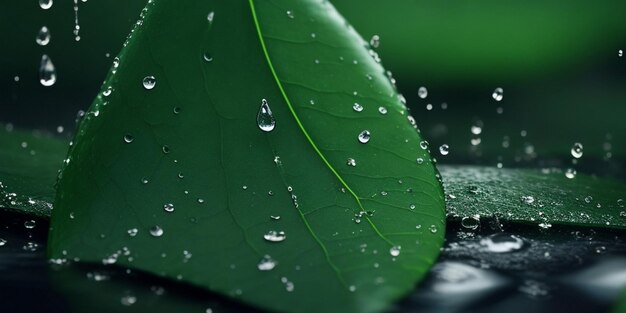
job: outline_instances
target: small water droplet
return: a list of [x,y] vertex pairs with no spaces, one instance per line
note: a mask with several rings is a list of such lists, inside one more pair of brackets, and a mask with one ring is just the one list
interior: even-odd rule
[[130,306],[136,303],[137,299],[135,296],[130,295],[126,295],[122,297],[121,300],[122,305],[126,306]]
[[618,50],[618,56],[621,57],[623,56],[623,50],[619,49],[621,50]]
[[36,221],[34,220],[28,220],[24,222],[24,227],[27,229],[31,229],[35,228],[36,224]]
[[400,255],[401,250],[401,246],[396,245],[396,246],[391,247],[389,251],[391,256],[396,257]]
[[622,199],[618,199],[617,201],[617,205],[620,207],[625,207],[625,201]]
[[280,220],[281,217],[279,216],[275,216],[271,215],[270,218],[273,220]]
[[370,40],[370,46],[374,48],[378,48],[380,44],[380,39],[379,35],[373,35]]
[[150,234],[154,237],[160,237],[162,236],[164,232],[162,228],[160,226],[156,225],[149,229]]
[[165,154],[169,154],[171,151],[169,147],[170,146],[164,145],[162,147],[162,152]]
[[51,8],[53,4],[53,0],[39,0],[39,4],[40,8],[46,10]]
[[492,98],[497,101],[501,101],[503,98],[503,89],[499,87],[495,89],[492,94]]
[[420,165],[424,163],[424,159],[420,157],[419,156],[416,160],[417,164]]
[[213,58],[211,54],[207,52],[203,54],[203,59],[207,62],[212,62],[213,60]]
[[420,145],[421,149],[426,150],[429,148],[429,144],[428,141],[422,140],[421,142],[420,140]]
[[549,223],[540,223],[538,226],[542,229],[548,229],[552,227],[553,226]]
[[364,144],[368,143],[371,137],[371,135],[369,131],[367,130],[363,130],[358,136],[358,141],[363,144]]
[[115,57],[113,61],[113,68],[116,69],[119,67],[120,61],[119,57]]
[[428,91],[426,87],[422,86],[423,87],[419,87],[418,91],[418,95],[421,99],[425,99],[428,95]]
[[286,13],[287,16],[292,19],[295,17],[293,12],[291,10],[287,10]]
[[39,76],[41,85],[47,87],[51,86],[55,84],[57,79],[55,67],[51,60],[48,56],[44,54],[41,59],[39,71]]
[[257,115],[257,124],[260,129],[266,132],[272,131],[275,127],[276,122],[268,103],[266,99],[262,99],[261,105],[259,111]]
[[576,177],[577,172],[576,170],[572,168],[568,168],[565,172],[565,176],[569,179],[572,179]]
[[215,14],[212,10],[211,12],[209,12],[207,16],[207,21],[210,23],[208,24],[212,24],[214,20]]
[[153,76],[145,76],[142,82],[143,86],[146,90],[151,90],[155,87],[156,83],[156,78]]
[[584,198],[584,201],[587,203],[591,203],[592,200],[593,202],[593,198],[592,196],[588,196]]
[[475,135],[480,135],[482,131],[482,127],[478,125],[472,125],[471,128],[471,133]]
[[171,203],[167,203],[166,205],[165,203],[163,207],[164,211],[169,212],[173,212],[175,209],[173,204]]
[[7,242],[5,239],[0,238],[0,247],[5,246]]
[[577,142],[572,146],[571,151],[570,151],[572,156],[577,159],[582,157],[583,153],[583,146],[582,144]]
[[124,135],[123,139],[125,143],[129,144],[133,142],[134,141],[134,137],[130,134],[125,134],[127,135]]
[[353,110],[357,112],[359,112],[363,111],[363,106],[358,103],[355,102],[353,105]]
[[384,115],[387,114],[388,111],[387,110],[385,107],[382,106],[378,108],[379,113]]
[[476,230],[480,225],[480,216],[478,215],[474,215],[472,216],[466,216],[461,219],[461,223],[462,227],[467,228],[465,229]]
[[438,230],[435,224],[431,225],[429,228],[430,232],[434,234],[438,232]]
[[348,158],[346,163],[348,166],[352,166],[352,167],[356,166],[356,160],[352,158]]
[[270,255],[265,255],[260,261],[257,265],[257,268],[262,271],[269,271],[275,268],[277,264],[278,263],[269,256]]
[[271,230],[264,234],[263,238],[267,241],[272,242],[281,242],[285,240],[286,239],[286,235],[284,231],[277,231]]
[[130,228],[132,229],[128,229],[127,232],[130,237],[135,237],[137,235],[138,231],[138,229],[136,228]]
[[50,41],[51,37],[49,29],[45,26],[42,26],[38,33],[36,37],[36,43],[41,46],[46,46]]
[[446,144],[444,144],[439,147],[439,151],[441,155],[445,156],[449,154],[449,146]]

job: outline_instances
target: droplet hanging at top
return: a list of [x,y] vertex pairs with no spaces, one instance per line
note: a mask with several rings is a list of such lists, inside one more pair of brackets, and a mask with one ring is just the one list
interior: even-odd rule
[[51,60],[48,56],[44,54],[41,59],[39,71],[39,76],[41,85],[47,87],[51,86],[55,84],[57,79],[55,67]]
[[267,132],[271,132],[275,127],[276,122],[268,103],[266,99],[262,99],[261,106],[257,115],[257,124],[259,128],[263,131]]
[[492,94],[492,98],[497,101],[501,101],[503,98],[503,89],[499,87],[495,89]]
[[39,4],[40,8],[46,10],[51,8],[53,4],[53,0],[39,0]]
[[50,41],[51,37],[49,29],[45,26],[42,26],[42,27],[39,31],[36,37],[36,43],[41,46],[46,46]]
[[364,144],[368,143],[371,137],[371,135],[369,131],[367,130],[363,130],[358,136],[358,140],[359,142]]

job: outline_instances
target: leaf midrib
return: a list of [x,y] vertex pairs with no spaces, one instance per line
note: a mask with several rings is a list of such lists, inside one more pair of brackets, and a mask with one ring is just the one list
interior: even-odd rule
[[[292,104],[284,89],[271,61],[260,26],[254,4],[254,0],[249,0],[250,7],[254,23],[259,39],[263,53],[268,64],[268,66],[277,86],[298,126],[307,140],[327,167],[340,182],[343,186],[351,195],[358,205],[361,212],[366,213],[366,211],[361,201],[361,199],[351,188],[337,171],[330,163],[314,142],[303,125],[294,109]],[[394,243],[384,236],[366,214],[363,214],[368,223],[379,237],[391,246],[394,246]],[[305,217],[301,214],[304,222],[312,236],[321,246],[328,258],[330,258],[325,247],[312,230]]]

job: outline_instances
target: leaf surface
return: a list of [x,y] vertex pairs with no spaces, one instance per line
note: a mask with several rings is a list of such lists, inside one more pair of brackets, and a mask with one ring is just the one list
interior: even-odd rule
[[[130,267],[200,286],[264,309],[294,312],[377,312],[413,289],[437,258],[444,234],[444,199],[437,173],[400,97],[371,49],[326,1],[187,1],[159,0],[149,3],[98,96],[80,126],[59,183],[49,239],[49,256]],[[265,99],[273,116],[258,114]]]

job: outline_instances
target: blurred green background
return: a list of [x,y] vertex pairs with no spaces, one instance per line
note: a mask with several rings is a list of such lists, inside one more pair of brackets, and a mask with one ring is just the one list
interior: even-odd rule
[[[505,166],[544,166],[573,167],[580,171],[625,178],[626,143],[626,57],[618,57],[618,49],[626,50],[626,1],[505,1],[331,0],[335,6],[366,39],[379,34],[381,46],[377,49],[387,69],[392,72],[422,131],[429,140],[440,163],[474,163]],[[74,41],[74,13],[72,0],[55,0],[52,8],[43,11],[35,0],[25,1],[1,1],[0,6],[0,123],[13,123],[16,127],[54,129],[60,125],[71,132],[78,111],[89,106],[132,25],[137,19],[146,0],[115,0],[79,2],[80,41]],[[58,82],[50,88],[39,84],[38,69],[42,54],[48,54],[57,68]],[[572,166],[569,151],[575,141],[584,144],[584,157]],[[47,46],[38,46],[34,39],[43,25],[50,29],[52,38]],[[498,103],[491,96],[496,87],[504,88],[504,99]],[[444,157],[434,150],[443,143],[450,145],[450,154]],[[428,88],[428,98],[417,97],[420,86]],[[471,125],[482,125],[480,136],[470,133]],[[480,144],[471,145],[472,138],[480,138]]]

